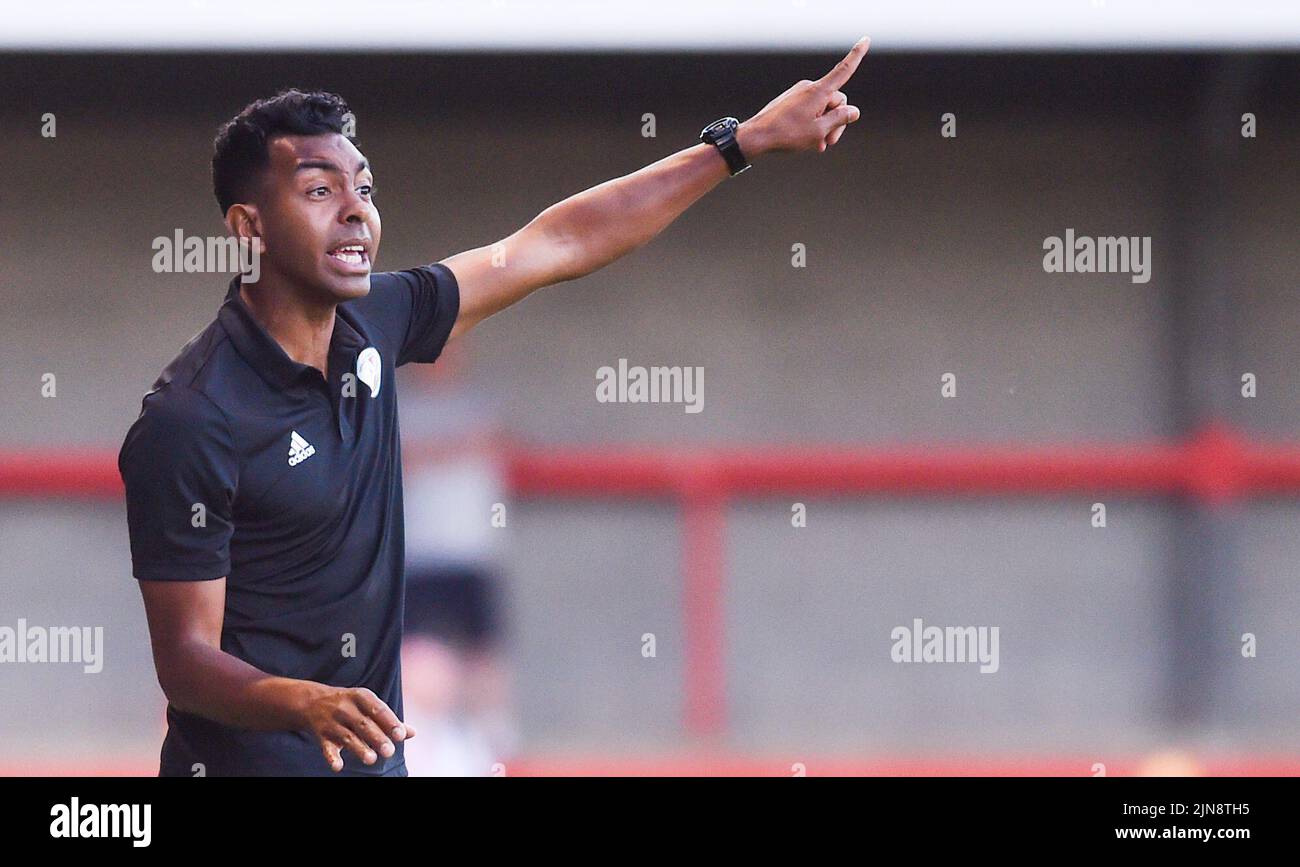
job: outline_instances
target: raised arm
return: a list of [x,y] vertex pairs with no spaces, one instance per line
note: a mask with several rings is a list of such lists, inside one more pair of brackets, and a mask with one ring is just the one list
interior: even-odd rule
[[393,742],[415,735],[411,727],[403,725],[388,706],[369,689],[333,687],[309,681],[270,675],[220,649],[226,578],[207,581],[140,581],[159,683],[173,708],[247,730],[309,730],[318,738],[326,762],[335,772],[342,769],[341,749],[349,749],[368,765],[377,761],[377,752],[389,757],[394,751]]
[[[730,175],[725,161],[712,145],[700,143],[671,155],[633,173],[595,186],[547,208],[523,228],[494,244],[459,253],[443,261],[456,276],[460,289],[460,314],[450,336],[458,336],[491,315],[519,301],[538,288],[590,274],[650,241],[702,196]],[[833,69],[817,81],[799,81],[738,127],[736,140],[750,163],[769,153],[813,150],[823,152],[839,140],[847,126],[861,116],[840,89],[848,82],[868,49],[869,42],[864,36]]]

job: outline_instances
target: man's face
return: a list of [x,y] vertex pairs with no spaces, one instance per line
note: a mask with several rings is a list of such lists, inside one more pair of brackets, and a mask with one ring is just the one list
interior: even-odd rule
[[257,202],[265,248],[261,267],[328,299],[341,302],[369,293],[371,265],[376,258],[381,236],[381,220],[370,196],[374,178],[362,153],[343,134],[277,136],[268,143],[269,165]]

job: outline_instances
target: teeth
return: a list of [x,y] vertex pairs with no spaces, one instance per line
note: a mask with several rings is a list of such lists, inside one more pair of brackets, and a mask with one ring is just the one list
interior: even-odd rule
[[342,246],[330,251],[329,255],[349,264],[362,264],[365,260],[365,247],[361,244],[351,244]]

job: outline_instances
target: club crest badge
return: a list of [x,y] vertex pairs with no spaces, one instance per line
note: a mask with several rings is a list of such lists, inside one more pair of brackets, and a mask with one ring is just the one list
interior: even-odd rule
[[359,355],[357,359],[357,378],[368,386],[372,397],[377,397],[381,388],[382,366],[380,356],[377,350],[373,347],[367,347]]

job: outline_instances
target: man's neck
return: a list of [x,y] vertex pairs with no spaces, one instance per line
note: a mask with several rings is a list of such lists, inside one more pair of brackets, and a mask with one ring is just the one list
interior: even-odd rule
[[241,284],[240,297],[256,319],[292,360],[316,368],[326,377],[329,351],[335,320],[336,302],[313,303],[287,285],[272,282],[264,273],[258,284]]

